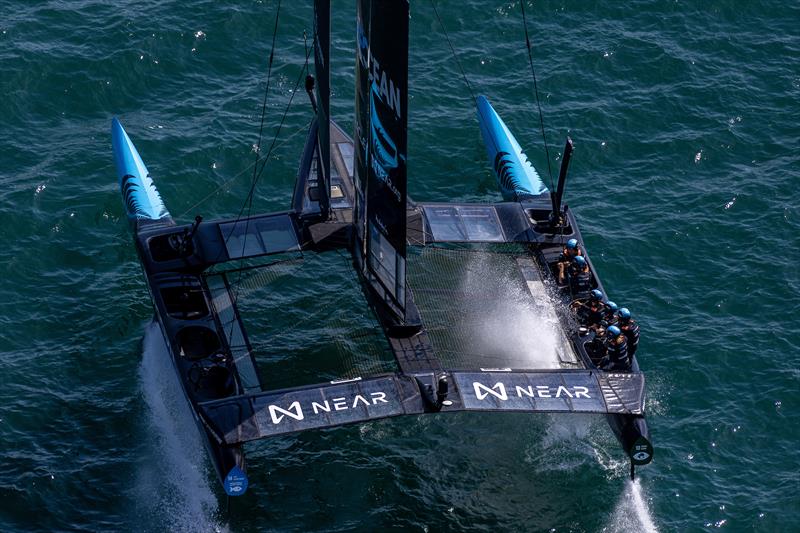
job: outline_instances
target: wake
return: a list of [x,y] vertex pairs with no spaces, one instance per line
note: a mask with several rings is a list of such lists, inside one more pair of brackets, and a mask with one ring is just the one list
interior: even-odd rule
[[182,391],[157,322],[151,322],[146,328],[143,343],[143,355],[139,372],[143,397],[147,406],[147,425],[150,432],[150,444],[152,451],[139,473],[138,491],[140,498],[139,504],[148,514],[138,518],[152,522],[152,527],[157,530],[184,531],[222,531],[223,527],[218,518],[219,512],[217,500],[209,485],[206,470],[205,450],[190,409]]
[[626,481],[625,489],[618,502],[612,516],[611,524],[603,530],[614,533],[640,532],[653,533],[657,533],[658,531],[650,513],[646,499],[643,494],[643,489],[638,479],[632,482],[630,480]]

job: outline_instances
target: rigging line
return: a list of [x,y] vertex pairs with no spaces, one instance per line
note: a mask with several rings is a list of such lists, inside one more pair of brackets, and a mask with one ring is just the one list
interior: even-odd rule
[[529,63],[533,79],[535,96],[538,110],[541,132],[543,139],[547,161],[548,175],[549,175],[551,191],[553,191],[553,177],[551,169],[551,165],[542,112],[539,96],[537,81],[533,64],[532,55],[532,49],[529,36],[524,6],[526,0],[521,0],[520,3],[522,14],[525,36],[526,44],[528,53]]
[[[226,188],[235,180],[256,166],[256,162],[253,162],[235,175],[223,182],[212,191],[197,202],[178,215],[176,218],[181,218],[205,202],[213,196]],[[283,139],[276,146],[277,149],[282,146],[301,132],[309,130],[308,126],[303,125],[291,134]]]
[[464,71],[450,39],[447,31],[441,19],[435,4],[433,0],[429,0],[432,6],[437,19],[442,28],[452,54],[461,73],[464,81],[476,106],[477,106],[477,101],[472,87]]
[[[271,78],[271,72],[273,64],[275,47],[281,4],[281,0],[279,0],[277,5],[270,54],[268,64],[267,78],[265,91],[262,104],[259,133],[258,140],[255,152],[255,160],[257,165],[259,157],[265,118],[265,113]],[[253,180],[256,180],[256,170],[254,167]]]
[[[266,86],[263,100],[258,141],[255,150],[255,160],[249,193],[242,205],[232,226],[230,231],[224,241],[225,249],[230,238],[233,234],[247,204],[249,214],[252,207],[252,196],[259,173],[257,172],[260,155],[267,99],[271,80],[271,73],[274,57],[275,46],[280,12],[281,0],[279,0],[276,12],[270,54],[268,62],[268,66]],[[243,252],[246,246],[247,232],[249,222],[249,217],[245,229],[244,238],[242,246]],[[221,247],[217,257],[217,261],[222,255],[223,249]]]
[[[303,74],[307,71],[309,55],[306,55],[304,66],[298,77],[288,103],[285,109],[267,154],[263,159],[263,163],[254,180],[248,198],[251,207],[255,188],[255,186],[263,171],[275,145],[278,136],[284,123],[294,97],[297,92],[300,82],[303,78]],[[231,287],[235,287],[233,301],[237,301],[239,296],[239,289],[243,271],[239,270],[236,282],[230,283]],[[250,220],[249,210],[245,228],[245,240],[247,235],[247,230]],[[236,226],[235,222],[225,241],[226,245],[228,240],[231,236]],[[231,323],[231,330],[228,336],[232,335],[234,323]],[[240,211],[239,216],[240,218],[244,208],[244,204]],[[241,257],[240,264],[244,261],[245,257]],[[220,254],[223,252],[221,248]],[[302,251],[300,255],[302,258]]]
[[276,146],[277,140],[281,130],[284,124],[295,95],[298,91],[299,86],[308,70],[308,61],[312,50],[309,49],[305,57],[305,62],[300,72],[290,95],[289,101],[286,106],[283,113],[266,155],[261,160],[261,166],[251,187],[249,192],[247,201],[252,205],[256,184],[259,181],[269,159]]
[[[277,139],[284,124],[295,95],[296,94],[300,83],[303,78],[303,74],[307,71],[309,55],[305,57],[305,63],[301,71],[291,92],[289,100],[283,114],[266,155],[259,160],[262,164],[260,169],[257,173],[256,178],[252,183],[247,196],[238,213],[229,233],[228,233],[224,240],[225,246],[233,234],[246,206],[251,205],[254,194],[255,188],[262,174],[267,162],[270,158],[275,148],[278,146]],[[217,261],[222,254],[222,248],[217,258]]]

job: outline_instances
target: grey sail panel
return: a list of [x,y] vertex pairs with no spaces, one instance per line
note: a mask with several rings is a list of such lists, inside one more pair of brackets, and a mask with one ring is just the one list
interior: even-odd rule
[[317,101],[318,141],[319,153],[318,186],[320,210],[326,219],[330,209],[331,173],[330,120],[330,0],[314,0],[314,57],[316,80]]
[[401,319],[405,310],[407,170],[406,166],[407,150],[408,26],[408,1],[359,0],[357,17],[356,122],[355,148],[356,182],[357,260],[370,282],[381,287],[379,293],[384,295]]

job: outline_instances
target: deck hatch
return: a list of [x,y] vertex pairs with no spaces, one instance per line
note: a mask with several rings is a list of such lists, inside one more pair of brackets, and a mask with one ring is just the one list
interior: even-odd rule
[[221,224],[219,226],[230,259],[235,259],[282,252],[299,251],[300,247],[295,229],[290,216],[286,214],[280,214]]

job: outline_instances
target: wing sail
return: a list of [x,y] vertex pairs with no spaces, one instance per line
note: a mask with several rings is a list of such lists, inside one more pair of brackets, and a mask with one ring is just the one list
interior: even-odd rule
[[407,174],[406,170],[407,138],[408,34],[409,5],[407,1],[376,0],[359,0],[357,15],[356,122],[355,143],[356,177],[356,226],[357,261],[370,282],[386,299],[399,318],[404,318],[406,290],[405,285]]

